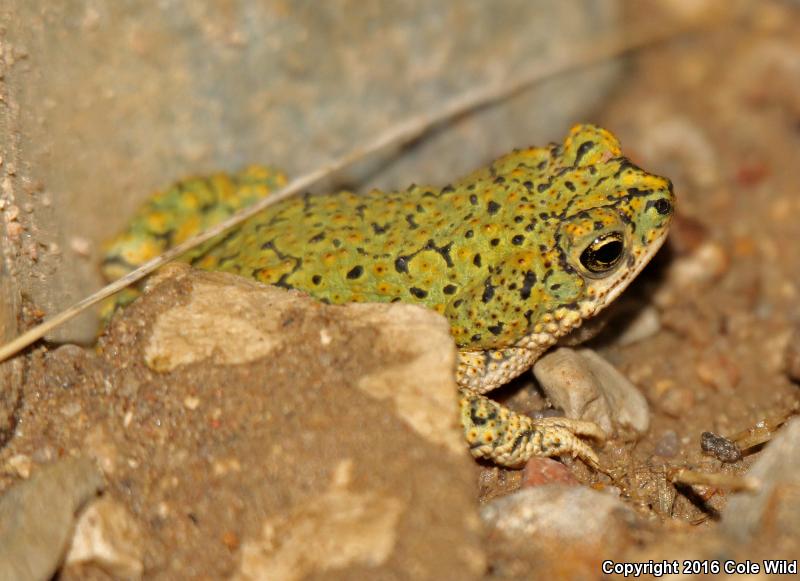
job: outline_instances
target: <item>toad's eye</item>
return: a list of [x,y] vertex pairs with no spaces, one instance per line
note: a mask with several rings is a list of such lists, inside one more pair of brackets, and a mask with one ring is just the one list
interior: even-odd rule
[[624,237],[622,233],[618,232],[612,232],[600,236],[594,239],[588,247],[584,249],[580,256],[580,261],[583,267],[592,274],[602,276],[609,273],[620,261],[624,254]]
[[661,198],[654,202],[654,206],[657,212],[661,215],[669,215],[672,211],[672,205],[667,199]]

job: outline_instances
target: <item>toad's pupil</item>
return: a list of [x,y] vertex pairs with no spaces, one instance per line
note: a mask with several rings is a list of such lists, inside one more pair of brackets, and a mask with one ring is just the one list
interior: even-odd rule
[[622,243],[617,240],[612,240],[607,242],[595,250],[594,255],[595,261],[601,264],[610,265],[618,259],[622,251]]
[[597,239],[583,251],[580,257],[580,261],[585,268],[591,272],[596,273],[603,273],[608,271],[618,263],[622,255],[624,248],[623,243],[618,234],[610,234]]

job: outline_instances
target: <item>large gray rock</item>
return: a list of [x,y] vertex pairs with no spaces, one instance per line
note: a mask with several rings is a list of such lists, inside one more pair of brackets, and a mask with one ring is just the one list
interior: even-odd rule
[[[98,243],[116,232],[146,195],[188,174],[235,169],[250,163],[274,164],[297,176],[412,116],[430,112],[449,98],[501,78],[516,79],[520,71],[547,66],[566,55],[591,55],[598,45],[618,38],[618,0],[548,0],[371,2],[342,0],[321,3],[239,0],[223,3],[201,0],[189,4],[6,0],[0,13],[1,95],[4,106],[0,111],[0,175],[6,218],[13,210],[13,235],[4,238],[17,293],[21,291],[46,313],[64,307],[96,288]],[[560,139],[569,125],[584,119],[613,83],[617,66],[609,63],[554,77],[500,105],[486,108],[404,152],[360,167],[341,179],[349,185],[405,187],[414,182],[446,183],[511,148]],[[97,326],[89,316],[54,335],[62,339],[91,341]],[[5,319],[11,325],[18,313],[13,309]]]

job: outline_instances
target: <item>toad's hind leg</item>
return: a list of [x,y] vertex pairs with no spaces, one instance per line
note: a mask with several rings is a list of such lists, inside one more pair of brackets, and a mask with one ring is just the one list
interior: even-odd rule
[[[140,207],[124,231],[105,245],[102,266],[103,275],[109,281],[115,280],[175,245],[229,217],[237,211],[259,200],[287,183],[285,175],[272,169],[258,166],[251,166],[236,174],[219,173],[208,177],[186,179],[178,182],[166,190],[155,194]],[[104,319],[108,317],[116,308],[132,301],[139,293],[134,289],[128,289],[103,306]],[[192,261],[200,258],[212,247],[219,243],[222,237],[211,240],[180,258],[186,261]]]
[[604,432],[595,423],[565,418],[548,418],[534,419],[517,413],[463,386],[460,390],[461,421],[472,455],[477,458],[486,458],[500,465],[511,467],[519,466],[533,456],[555,456],[568,455],[577,456],[594,468],[599,468],[599,460],[596,454],[580,437],[591,437],[601,440],[605,438]]
[[[250,205],[286,183],[286,178],[282,173],[261,166],[251,166],[237,174],[220,173],[207,177],[186,179],[176,183],[166,190],[155,194],[140,207],[124,231],[106,244],[102,266],[103,275],[109,280],[115,280],[171,247],[224,220],[240,209]],[[212,239],[201,247],[191,251],[181,258],[188,261],[206,253],[210,247],[219,243],[221,239]]]

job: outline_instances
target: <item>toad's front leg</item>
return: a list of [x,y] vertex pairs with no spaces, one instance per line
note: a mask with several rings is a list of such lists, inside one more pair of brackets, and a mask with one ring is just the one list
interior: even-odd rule
[[592,422],[566,418],[553,418],[533,419],[517,413],[481,395],[505,383],[529,368],[547,347],[543,345],[535,348],[513,347],[495,350],[476,351],[460,350],[457,378],[460,388],[461,421],[473,456],[487,459],[504,466],[518,466],[533,456],[557,456],[569,454],[580,458],[593,467],[598,468],[598,459],[595,453],[581,438],[586,436],[602,440],[606,436],[601,428]]
[[580,458],[593,468],[600,469],[599,460],[596,454],[580,437],[590,437],[600,440],[605,438],[604,432],[594,422],[555,417],[534,419],[515,412],[463,386],[460,390],[460,401],[461,421],[472,455],[477,458],[486,458],[502,466],[515,467],[521,465],[533,456],[554,456],[569,455]]

